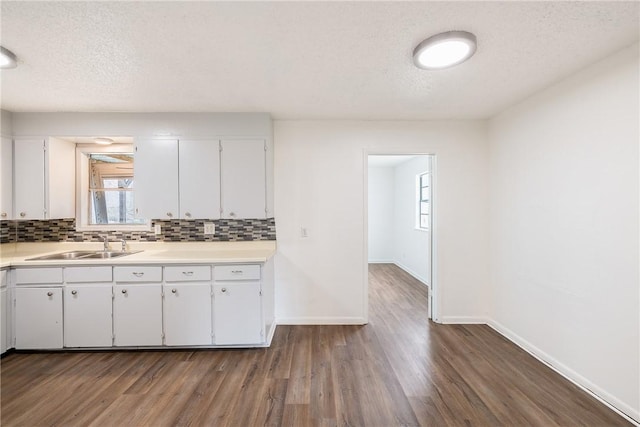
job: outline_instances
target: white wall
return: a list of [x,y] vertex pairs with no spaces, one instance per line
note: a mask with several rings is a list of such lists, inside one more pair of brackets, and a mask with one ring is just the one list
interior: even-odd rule
[[12,137],[13,133],[12,118],[12,113],[8,111],[4,110],[0,110],[0,135],[7,137]]
[[392,167],[377,167],[369,166],[368,172],[368,261],[374,263],[394,263],[394,205],[393,201],[395,197],[395,169]]
[[490,312],[491,324],[618,408],[640,421],[640,396],[639,215],[639,85],[638,44],[602,62],[594,65],[508,110],[490,122],[492,294]]
[[[278,239],[278,253],[276,257],[276,313],[280,323],[362,323],[367,320],[366,263],[366,238],[364,221],[366,154],[415,153],[432,153],[437,155],[436,220],[438,258],[434,271],[438,279],[441,321],[476,321],[485,319],[486,290],[488,275],[488,155],[485,124],[479,121],[443,122],[320,121],[274,121],[275,156],[275,202]],[[301,238],[300,227],[308,228],[308,238]]]
[[394,223],[394,235],[395,239],[394,252],[394,262],[400,267],[424,283],[429,284],[430,280],[429,243],[430,233],[416,228],[416,222],[417,208],[416,204],[417,196],[417,186],[416,177],[420,174],[429,171],[429,158],[425,156],[420,156],[395,166]]

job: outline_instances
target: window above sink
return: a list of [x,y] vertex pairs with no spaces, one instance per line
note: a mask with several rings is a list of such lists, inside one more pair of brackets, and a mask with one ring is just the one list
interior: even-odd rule
[[133,138],[114,138],[118,143],[109,146],[87,143],[78,143],[76,149],[76,231],[150,231],[150,220],[135,217],[134,199],[135,195],[133,190],[135,181],[134,172]]

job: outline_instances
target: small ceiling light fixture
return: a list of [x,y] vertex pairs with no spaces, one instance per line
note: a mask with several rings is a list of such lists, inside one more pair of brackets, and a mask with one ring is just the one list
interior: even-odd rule
[[448,68],[461,63],[470,58],[476,52],[476,37],[471,33],[464,31],[448,31],[430,37],[418,44],[414,50],[413,57],[415,65],[419,68],[430,70],[435,70]]
[[15,54],[9,50],[1,46],[0,47],[0,68],[3,69],[15,68],[17,65],[17,58]]
[[99,138],[95,138],[94,141],[96,144],[105,145],[109,145],[113,143],[114,142],[113,139],[109,138],[101,137],[97,137]]

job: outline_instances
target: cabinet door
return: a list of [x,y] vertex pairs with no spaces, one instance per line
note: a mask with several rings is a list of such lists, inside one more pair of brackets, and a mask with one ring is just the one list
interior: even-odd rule
[[215,344],[220,345],[247,344],[257,344],[263,342],[260,286],[259,282],[216,282],[214,286],[214,316]]
[[187,219],[216,219],[220,217],[220,179],[219,140],[179,140],[179,184],[180,206],[180,217]]
[[1,167],[0,174],[0,219],[5,220],[13,219],[13,202],[12,198],[13,192],[13,156],[12,139],[1,137],[0,156]]
[[211,312],[212,308],[211,287],[211,282],[191,282],[189,283],[170,283],[164,285],[164,322],[165,344],[169,346],[188,345],[212,345],[212,321]]
[[14,198],[15,202],[14,209],[16,219],[45,219],[45,141],[41,139],[32,139],[30,140],[16,140],[14,146]]
[[62,288],[23,288],[17,287],[15,293],[16,349],[46,349],[63,348],[63,337]]
[[135,143],[134,156],[134,185],[136,213],[137,217],[148,219],[167,219],[178,218],[179,212],[178,189],[178,140],[140,140]]
[[64,347],[110,347],[112,343],[112,286],[108,284],[90,286],[79,284],[74,284],[64,288]]
[[162,345],[162,284],[116,284],[114,288],[113,312],[114,346],[157,346]]
[[7,351],[9,347],[8,336],[8,318],[9,320],[8,311],[8,301],[7,288],[1,288],[0,291],[0,354],[1,354]]
[[224,140],[220,142],[222,147],[221,158],[221,182],[222,218],[235,218],[242,219],[266,217],[266,201],[265,140]]

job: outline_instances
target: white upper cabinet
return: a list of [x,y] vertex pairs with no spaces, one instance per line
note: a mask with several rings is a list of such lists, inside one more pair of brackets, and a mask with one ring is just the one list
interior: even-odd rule
[[14,145],[14,210],[16,219],[40,219],[71,218],[75,217],[75,143],[55,138],[47,139],[16,139]]
[[261,139],[253,139],[249,140],[221,140],[221,217],[235,219],[266,218],[266,158],[265,141]]
[[14,147],[14,163],[15,217],[19,219],[45,219],[45,181],[44,177],[45,171],[45,139],[30,139],[28,140],[16,140]]
[[136,141],[134,152],[134,183],[136,214],[137,217],[149,219],[169,219],[178,218],[179,214],[178,185],[178,140],[171,140],[150,139]]
[[220,156],[218,140],[179,140],[179,189],[180,217],[186,219],[216,219],[220,217]]
[[135,169],[136,215],[141,218],[154,219],[171,219],[175,218],[194,219],[217,219],[220,215],[220,191],[219,140],[140,140],[135,145]]
[[13,179],[13,141],[9,138],[1,137],[0,156],[1,166],[0,175],[0,219],[4,220],[13,219],[13,189],[12,185]]

